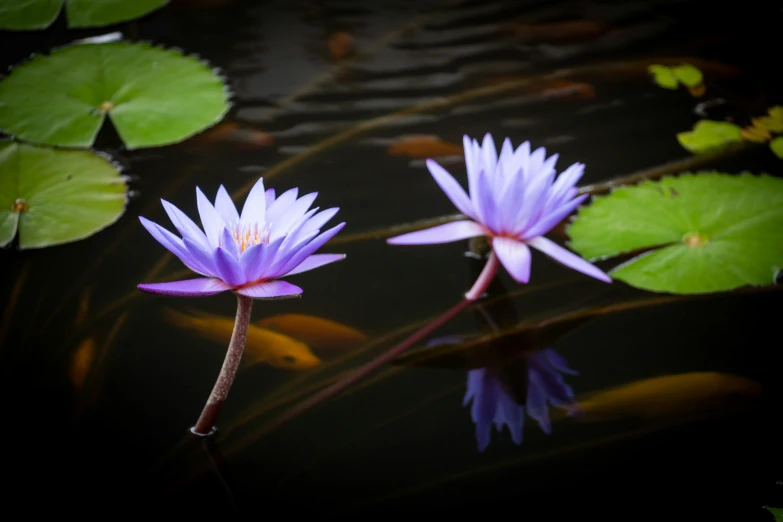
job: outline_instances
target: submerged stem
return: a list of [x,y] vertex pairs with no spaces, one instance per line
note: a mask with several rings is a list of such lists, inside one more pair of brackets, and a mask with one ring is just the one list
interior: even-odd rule
[[465,294],[465,298],[433,321],[415,332],[393,347],[378,357],[360,367],[344,379],[338,381],[286,412],[266,426],[260,431],[259,435],[264,435],[274,430],[323,401],[339,393],[352,384],[362,379],[372,372],[400,355],[412,346],[425,338],[442,325],[458,314],[484,294],[495,275],[499,266],[498,260],[493,250],[489,256],[487,263],[471,289]]
[[237,312],[231,339],[229,344],[224,362],[217,380],[202,412],[195,426],[190,431],[196,435],[205,436],[210,435],[213,431],[215,422],[221,407],[227,396],[235,377],[244,349],[251,315],[252,303],[252,298],[237,294]]

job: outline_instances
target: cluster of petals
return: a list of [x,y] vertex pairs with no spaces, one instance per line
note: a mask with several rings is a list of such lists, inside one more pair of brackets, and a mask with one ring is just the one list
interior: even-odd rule
[[219,188],[214,204],[210,202],[200,189],[196,189],[198,210],[203,230],[178,208],[162,199],[165,210],[180,236],[140,216],[141,223],[157,241],[177,257],[190,269],[204,277],[186,280],[137,285],[142,291],[169,296],[204,296],[229,291],[256,299],[268,299],[292,297],[302,294],[302,289],[279,278],[304,272],[344,258],[344,254],[314,254],[317,250],[342,229],[345,223],[341,223],[323,232],[321,228],[337,213],[338,208],[331,208],[319,212],[317,208],[310,209],[317,194],[311,193],[298,198],[298,188],[291,189],[276,197],[274,189],[264,190],[263,178],[259,180],[250,191],[240,214],[223,185]]
[[575,210],[589,195],[579,195],[575,185],[583,175],[584,164],[575,163],[556,176],[555,164],[558,158],[557,153],[547,158],[543,146],[531,152],[530,142],[525,142],[514,150],[507,137],[498,156],[491,134],[486,134],[481,145],[467,136],[463,137],[469,195],[450,173],[433,160],[428,159],[426,164],[434,179],[459,211],[469,218],[401,235],[387,240],[392,244],[433,244],[450,242],[480,236],[489,236],[493,250],[504,267],[517,282],[525,283],[529,281],[531,266],[531,246],[566,266],[605,282],[611,281],[608,275],[580,257],[543,236]]

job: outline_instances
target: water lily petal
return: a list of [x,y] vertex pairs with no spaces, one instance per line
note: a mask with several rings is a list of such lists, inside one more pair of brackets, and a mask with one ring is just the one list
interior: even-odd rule
[[265,222],[267,197],[263,182],[263,178],[259,178],[249,193],[245,201],[241,214],[240,221],[243,226],[248,226],[254,224],[259,224]]
[[549,416],[549,406],[547,396],[541,384],[541,376],[537,370],[531,368],[528,374],[529,384],[526,405],[528,415],[535,420],[536,420],[544,433],[551,434],[551,424]]
[[459,211],[473,219],[477,219],[470,199],[458,182],[445,169],[432,159],[426,159],[426,165],[436,182]]
[[519,283],[528,283],[531,269],[531,255],[530,250],[527,245],[514,239],[503,237],[496,237],[492,239],[492,246],[500,261],[512,277]]
[[197,262],[200,266],[204,268],[204,274],[213,277],[219,277],[215,268],[214,259],[214,251],[210,249],[208,250],[200,244],[193,241],[189,238],[186,238],[182,241],[192,259]]
[[177,257],[189,268],[194,271],[203,275],[210,275],[203,265],[189,253],[181,239],[159,225],[139,215],[140,221],[147,231],[163,246]]
[[468,220],[462,220],[436,226],[428,229],[408,233],[387,239],[387,243],[392,244],[433,244],[446,243],[487,234],[482,226],[475,222]]
[[580,373],[571,369],[567,366],[566,359],[561,355],[554,350],[550,348],[543,350],[543,355],[546,359],[549,364],[557,371],[563,373],[574,375],[578,375]]
[[269,277],[279,277],[280,274],[284,274],[289,272],[301,263],[329,240],[345,226],[345,223],[343,222],[320,234],[293,254],[284,264],[276,265],[270,272]]
[[252,246],[245,251],[240,257],[240,268],[244,274],[244,279],[251,282],[263,279],[273,261],[284,238],[281,238],[268,244],[260,244]]
[[296,201],[298,193],[298,188],[295,187],[286,191],[282,194],[267,208],[265,220],[269,224],[274,225],[279,217],[285,214],[288,210],[289,206]]
[[269,208],[271,204],[275,201],[275,197],[276,193],[274,188],[269,188],[265,193],[265,205],[267,209]]
[[524,232],[523,238],[531,238],[545,234],[549,231],[574,211],[589,195],[584,194],[559,207],[547,215],[543,215],[540,219]]
[[301,230],[305,224],[315,212],[319,209],[315,208],[308,211],[296,221],[291,224],[287,233],[280,247],[279,254],[281,256],[288,256],[292,252],[299,248],[303,239],[310,240],[317,234],[317,230],[313,230],[309,232],[301,233]]
[[241,253],[241,247],[235,242],[234,237],[231,231],[227,228],[223,228],[221,232],[220,241],[220,247],[231,255],[238,260]]
[[493,175],[497,164],[497,155],[495,145],[492,137],[490,133],[486,133],[483,139],[482,152],[482,156],[485,175]]
[[197,205],[203,228],[206,234],[210,247],[214,249],[219,246],[220,236],[226,225],[220,215],[201,190],[197,186]]
[[206,236],[202,229],[197,225],[185,214],[179,209],[168,201],[161,199],[165,211],[175,227],[184,239],[189,238],[193,241],[201,245],[205,248],[209,248],[209,244]]
[[214,257],[215,270],[222,280],[233,287],[241,285],[247,282],[236,258],[229,252],[223,248],[219,247],[215,250]]
[[302,228],[301,233],[317,231],[323,226],[339,211],[339,207],[333,207],[319,212],[309,219]]
[[520,445],[523,439],[524,413],[524,407],[516,404],[510,397],[503,395],[498,413],[502,415],[503,422],[508,427],[511,434],[512,440],[515,444]]
[[581,163],[574,163],[559,175],[551,187],[547,203],[547,205],[557,206],[563,198],[568,192],[579,180],[583,176],[585,165]]
[[491,177],[485,172],[479,175],[476,185],[477,192],[474,201],[474,208],[479,219],[487,228],[496,233],[500,233],[500,216],[497,205],[491,186]]
[[277,217],[274,221],[270,223],[271,226],[270,239],[275,239],[289,233],[294,225],[308,210],[317,196],[317,193],[309,193],[298,199],[289,206],[285,213]]
[[308,271],[333,262],[340,261],[346,258],[346,254],[313,254],[308,257],[297,266],[282,276],[288,276]]
[[214,295],[230,289],[222,280],[211,278],[198,278],[194,279],[159,283],[142,284],[136,285],[140,290],[148,293],[167,296],[193,297]]
[[539,250],[567,267],[572,268],[594,278],[609,283],[611,282],[611,278],[602,271],[590,263],[575,254],[551,241],[541,236],[526,241],[529,245]]
[[236,289],[235,292],[255,299],[276,299],[296,297],[302,294],[303,290],[297,286],[281,280],[274,280],[272,281],[267,281]]
[[214,207],[223,220],[226,225],[238,223],[239,219],[239,215],[235,206],[230,196],[223,185],[220,185],[217,194]]

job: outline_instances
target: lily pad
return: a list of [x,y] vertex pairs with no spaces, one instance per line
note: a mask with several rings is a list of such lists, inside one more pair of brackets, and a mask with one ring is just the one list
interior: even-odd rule
[[689,88],[693,88],[702,84],[703,80],[703,76],[700,70],[694,66],[689,64],[685,64],[672,68],[672,72],[679,82]]
[[783,522],[783,508],[779,508],[766,506],[765,507],[774,517],[775,522]]
[[176,51],[154,47],[146,43],[111,42],[98,44],[77,44],[55,50],[48,56],[38,55],[15,69],[0,82],[0,128],[7,133],[30,142],[69,147],[90,147],[107,115],[128,149],[165,145],[182,141],[219,121],[228,110],[228,91],[220,77],[204,63],[193,57],[186,57]]
[[704,153],[709,152],[734,142],[739,142],[743,140],[740,133],[741,128],[733,123],[705,120],[701,120],[694,125],[693,131],[678,133],[677,138],[681,145],[692,153]]
[[625,253],[648,250],[612,270],[610,275],[635,287],[653,291],[680,294],[708,293],[729,290],[747,285],[768,285],[774,283],[776,275],[783,266],[783,180],[766,175],[755,176],[748,174],[734,175],[710,172],[663,178],[657,182],[646,182],[639,185],[619,188],[606,196],[596,198],[590,206],[582,207],[568,230],[571,248],[589,260],[605,259]]
[[40,248],[74,241],[88,237],[113,223],[123,214],[127,200],[127,190],[124,178],[109,160],[90,151],[62,150],[17,143],[7,140],[0,142],[0,246],[8,245],[19,231],[19,249]]
[[147,14],[167,4],[169,0],[15,0],[3,2],[0,6],[0,28],[14,30],[32,30],[46,28],[55,21],[65,2],[69,28],[105,26],[137,18]]
[[653,80],[660,86],[667,89],[673,90],[678,88],[678,80],[673,70],[669,67],[661,65],[649,65],[648,70],[653,76]]
[[770,148],[779,158],[783,159],[783,137],[777,137],[770,142]]

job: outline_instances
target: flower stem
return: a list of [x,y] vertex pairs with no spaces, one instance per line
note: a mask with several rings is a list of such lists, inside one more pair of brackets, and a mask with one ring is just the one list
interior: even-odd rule
[[470,290],[461,301],[433,321],[412,334],[383,354],[362,366],[346,378],[336,382],[283,414],[262,429],[258,435],[264,435],[278,428],[321,402],[330,398],[366,376],[386,363],[396,358],[412,346],[425,338],[442,325],[458,314],[484,294],[497,271],[499,263],[493,250],[490,255],[486,265]]
[[237,312],[232,335],[221,371],[204,408],[196,424],[190,431],[196,435],[205,436],[212,434],[214,430],[214,424],[234,380],[244,350],[251,314],[253,298],[237,294]]

